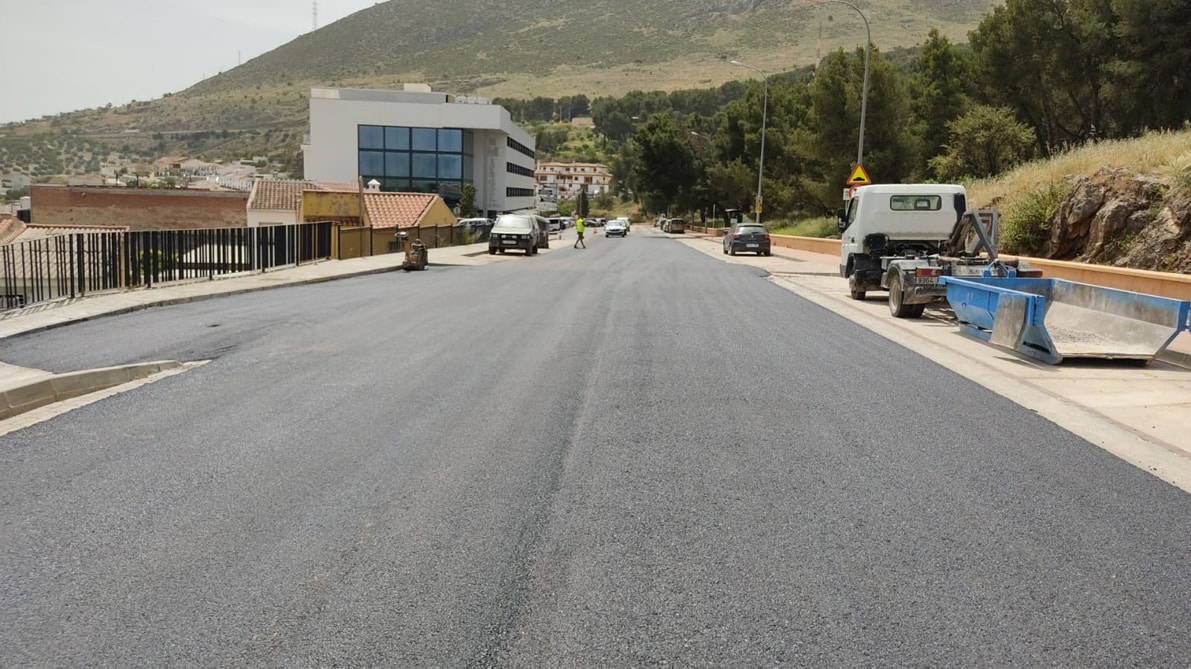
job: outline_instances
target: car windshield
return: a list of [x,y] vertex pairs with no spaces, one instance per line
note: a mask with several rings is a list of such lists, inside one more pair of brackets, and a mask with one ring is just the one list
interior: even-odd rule
[[747,234],[764,233],[766,229],[762,226],[752,225],[750,226],[742,226],[738,227],[737,232],[743,234]]
[[532,218],[521,216],[503,215],[498,218],[494,227],[505,228],[512,228],[523,229],[532,228],[534,225]]

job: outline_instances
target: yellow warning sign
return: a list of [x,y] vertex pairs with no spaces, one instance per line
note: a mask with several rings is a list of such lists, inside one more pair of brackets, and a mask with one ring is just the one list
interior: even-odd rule
[[847,182],[849,186],[857,186],[868,185],[872,183],[867,173],[861,164],[857,164]]

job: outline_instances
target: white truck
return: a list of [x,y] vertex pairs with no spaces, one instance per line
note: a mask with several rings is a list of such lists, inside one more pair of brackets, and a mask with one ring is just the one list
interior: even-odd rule
[[946,288],[938,282],[940,276],[1008,276],[1040,276],[1041,272],[1000,261],[997,255],[999,228],[998,213],[994,210],[967,211],[966,190],[960,185],[930,184],[876,184],[856,188],[846,208],[839,210],[841,238],[840,274],[847,279],[852,299],[863,300],[870,290],[888,290],[890,312],[897,318],[919,318],[931,302],[946,300]]

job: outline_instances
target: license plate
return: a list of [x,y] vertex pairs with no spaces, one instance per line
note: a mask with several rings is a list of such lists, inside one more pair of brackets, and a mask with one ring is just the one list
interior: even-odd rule
[[759,244],[753,243],[749,243],[748,245],[747,243],[747,248],[755,248],[759,246]]
[[938,285],[939,281],[938,277],[914,277],[914,283],[918,285]]
[[511,240],[505,239],[507,240],[502,240],[502,244],[507,245],[514,245],[517,243],[516,240]]

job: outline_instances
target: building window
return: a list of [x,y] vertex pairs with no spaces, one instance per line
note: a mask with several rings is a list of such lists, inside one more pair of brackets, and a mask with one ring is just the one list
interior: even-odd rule
[[510,162],[506,164],[506,171],[509,173],[533,178],[534,175],[532,170]]
[[472,182],[473,148],[473,132],[455,128],[423,128],[394,126],[359,125],[358,130],[358,152],[359,176],[366,182],[376,179],[385,191],[429,192],[441,194],[450,206],[456,205],[463,185]]
[[529,188],[506,187],[506,196],[511,198],[514,197],[534,197],[534,190]]
[[359,126],[358,131],[358,141],[359,149],[384,149],[384,129],[379,126]]
[[506,141],[508,147],[513,149],[532,159],[536,157],[535,152],[524,145],[509,137],[508,137]]

